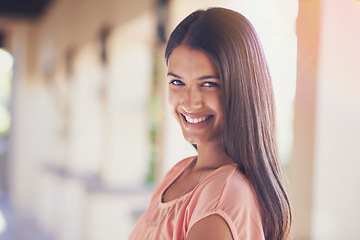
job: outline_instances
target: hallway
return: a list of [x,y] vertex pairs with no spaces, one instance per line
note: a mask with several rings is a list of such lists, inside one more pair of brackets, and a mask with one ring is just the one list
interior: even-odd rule
[[[184,140],[179,125],[170,113],[167,98],[168,81],[164,54],[169,33],[185,16],[198,9],[205,9],[211,6],[225,7],[240,12],[252,22],[260,37],[270,70],[276,103],[279,154],[287,174],[286,180],[293,211],[292,240],[302,239],[319,240],[360,240],[360,194],[358,169],[360,169],[360,80],[360,31],[356,31],[356,23],[360,23],[360,0],[326,0],[322,1],[276,0],[137,0],[133,1],[117,0],[29,0],[17,5],[15,0],[0,0],[0,240],[126,240],[138,218],[147,206],[153,191],[170,168],[182,159],[197,154],[193,146]],[[9,69],[1,60],[1,53],[7,51],[12,59]],[[34,12],[34,2],[48,3]],[[27,9],[28,13],[14,11],[13,7]]]

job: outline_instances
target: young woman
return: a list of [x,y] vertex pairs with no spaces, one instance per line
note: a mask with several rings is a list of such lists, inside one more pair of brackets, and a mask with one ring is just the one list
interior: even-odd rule
[[286,239],[290,230],[291,220],[290,205],[282,181],[275,135],[275,107],[271,81],[263,52],[258,38],[253,27],[245,17],[234,11],[222,8],[212,8],[192,13],[180,23],[172,33],[166,48],[165,57],[168,68],[169,94],[169,103],[173,114],[179,123],[185,139],[195,146],[199,155],[182,160],[168,172],[163,181],[155,192],[147,209],[133,230],[130,239],[142,240],[147,239],[177,239],[198,240],[202,239],[241,240],[267,239],[271,240]]

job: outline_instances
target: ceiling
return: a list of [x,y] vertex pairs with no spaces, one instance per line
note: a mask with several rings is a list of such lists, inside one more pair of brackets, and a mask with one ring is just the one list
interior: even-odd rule
[[52,0],[0,0],[0,17],[3,16],[7,17],[28,18],[36,18],[40,16],[46,9],[49,5]]

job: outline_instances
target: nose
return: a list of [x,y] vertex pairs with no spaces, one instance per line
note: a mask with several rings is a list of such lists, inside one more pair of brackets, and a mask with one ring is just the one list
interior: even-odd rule
[[187,88],[184,92],[181,101],[181,106],[186,112],[191,113],[196,111],[202,108],[203,106],[203,102],[202,95],[200,89],[199,90],[197,86],[190,86],[192,87],[187,87]]

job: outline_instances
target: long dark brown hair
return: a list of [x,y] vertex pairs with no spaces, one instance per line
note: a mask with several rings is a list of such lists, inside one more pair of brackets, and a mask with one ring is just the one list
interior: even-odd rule
[[291,223],[291,210],[289,201],[284,187],[277,149],[275,121],[275,105],[271,79],[264,54],[258,37],[251,23],[240,13],[225,8],[212,8],[205,10],[198,10],[187,17],[174,29],[166,46],[165,57],[167,63],[172,51],[181,44],[188,46],[189,48],[204,51],[214,62],[218,69],[222,83],[223,111],[224,116],[223,137],[225,152],[238,163],[239,169],[247,178],[255,190],[262,213],[262,219],[264,235],[267,240],[288,239]]

